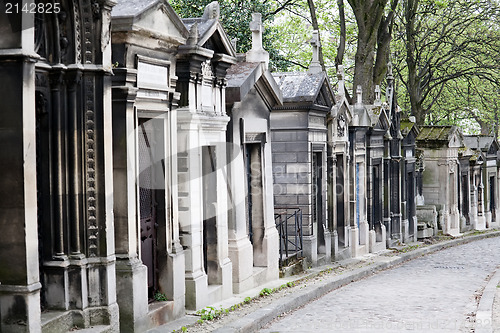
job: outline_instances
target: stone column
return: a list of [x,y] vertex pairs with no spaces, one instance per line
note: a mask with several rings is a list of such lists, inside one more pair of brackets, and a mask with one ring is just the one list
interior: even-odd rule
[[246,192],[245,185],[246,181],[245,168],[244,145],[241,144],[242,130],[244,131],[244,120],[236,116],[242,112],[240,103],[235,103],[231,113],[233,116],[227,131],[231,131],[232,139],[232,145],[228,145],[230,150],[228,153],[229,160],[228,169],[230,180],[229,180],[231,191],[228,198],[228,243],[229,257],[233,265],[233,289],[236,294],[242,291],[253,287],[253,281],[252,277],[254,260],[253,255],[253,248],[248,236],[246,229],[247,220],[245,196]]
[[[197,108],[190,106],[186,108],[178,109],[178,173],[179,209],[180,241],[185,250],[185,286],[186,290],[185,303],[187,309],[198,309],[208,305],[208,278],[203,268],[202,231],[203,209],[201,198],[202,188],[201,151],[198,129],[199,124],[198,115],[190,113]],[[190,103],[196,103],[193,98]]]
[[138,216],[136,195],[137,189],[136,181],[137,179],[135,120],[134,104],[137,90],[134,86],[136,81],[137,71],[133,69],[115,68],[114,73],[112,93],[113,107],[112,111],[113,143],[114,210],[115,229],[116,267],[117,301],[120,311],[120,330],[124,332],[146,329],[146,317],[148,310],[147,270],[140,260],[138,253],[139,242],[138,237]]
[[86,183],[87,241],[88,264],[87,268],[88,282],[88,298],[89,308],[85,310],[91,325],[102,324],[109,324],[114,331],[119,331],[118,312],[118,306],[116,302],[116,265],[113,208],[113,173],[112,132],[111,63],[111,50],[109,41],[110,11],[115,2],[111,0],[106,0],[101,5],[99,14],[102,24],[100,43],[97,47],[102,51],[102,61],[96,72],[85,71],[82,80],[84,85],[85,149]]
[[183,315],[185,311],[185,254],[182,246],[180,242],[179,217],[178,172],[178,159],[177,142],[178,138],[177,127],[177,102],[180,96],[177,92],[169,95],[169,111],[167,115],[167,129],[166,156],[166,169],[169,170],[166,175],[166,187],[165,191],[167,206],[169,211],[169,215],[166,222],[167,226],[167,234],[166,263],[165,270],[159,273],[159,285],[162,290],[165,290],[168,300],[174,300],[172,312],[174,318]]
[[272,163],[272,155],[270,137],[270,129],[266,134],[266,142],[264,143],[262,160],[263,168],[263,184],[264,216],[264,229],[263,252],[266,257],[265,263],[267,267],[267,272],[266,276],[268,281],[274,280],[279,278],[279,243],[280,241],[274,218],[274,205],[273,186]]
[[[0,191],[3,195],[0,204],[0,242],[2,250],[0,252],[0,332],[41,332],[39,265],[38,256],[37,214],[35,112],[35,66],[34,61],[37,57],[33,52],[34,31],[32,14],[15,15],[16,23],[28,29],[13,31],[0,39],[0,76],[4,84],[0,92],[0,99],[2,103],[2,115],[0,119],[0,148],[2,152],[0,156]],[[0,21],[0,29],[4,31],[15,30],[6,18]]]

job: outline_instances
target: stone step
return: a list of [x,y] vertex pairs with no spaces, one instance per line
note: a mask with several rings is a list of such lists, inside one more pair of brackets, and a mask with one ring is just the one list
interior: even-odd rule
[[295,275],[307,269],[307,263],[305,259],[306,258],[301,258],[287,266],[282,267],[279,274],[280,278],[289,277],[293,275]]

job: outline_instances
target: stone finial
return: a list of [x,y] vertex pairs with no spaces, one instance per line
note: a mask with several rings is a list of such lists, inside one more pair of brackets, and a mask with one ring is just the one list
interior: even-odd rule
[[201,17],[205,20],[211,19],[215,19],[218,20],[220,16],[220,7],[218,2],[217,1],[213,1],[205,7],[203,16]]
[[343,65],[339,65],[337,70],[338,86],[338,94],[340,95],[344,95],[345,93],[345,76],[344,69]]
[[262,17],[261,13],[253,13],[252,16],[252,20],[250,23],[250,29],[252,33],[252,49],[263,49],[262,44],[262,35],[264,31],[262,24]]
[[339,81],[342,80],[342,82],[345,78],[344,68],[343,65],[338,65],[337,73],[337,77]]
[[393,71],[393,67],[391,62],[388,62],[387,67],[387,78],[388,84],[392,86],[392,85],[394,81]]
[[262,42],[262,37],[264,29],[262,23],[262,17],[261,13],[252,13],[252,20],[250,23],[250,29],[252,32],[252,47],[247,53],[246,58],[248,62],[262,62],[265,64],[266,70],[269,63],[269,53],[263,49]]
[[236,38],[231,39],[231,43],[235,51],[237,50],[237,44],[238,38],[234,37]]
[[381,105],[381,90],[379,85],[376,85],[375,90],[375,98],[374,105],[379,106]]
[[199,38],[199,34],[198,23],[194,23],[189,32],[189,35],[187,43],[190,45],[196,45],[198,42]]
[[322,72],[322,68],[320,63],[319,60],[319,49],[321,45],[320,42],[318,29],[313,31],[312,39],[310,41],[311,46],[312,44],[313,51],[312,56],[312,60],[308,70],[309,73],[318,73]]
[[358,85],[356,91],[357,99],[356,104],[358,105],[362,105],[362,89],[361,85]]

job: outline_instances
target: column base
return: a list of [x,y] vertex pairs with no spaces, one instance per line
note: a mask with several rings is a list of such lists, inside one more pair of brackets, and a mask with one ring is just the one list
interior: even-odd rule
[[316,236],[303,236],[303,250],[304,256],[307,260],[309,265],[316,265],[318,259],[317,248],[317,240]]
[[138,258],[122,260],[117,259],[116,265],[117,287],[117,302],[119,306],[120,316],[120,332],[131,332],[147,330],[148,297],[147,276],[147,268]]
[[197,310],[203,308],[209,304],[208,295],[208,278],[206,274],[200,270],[200,271],[190,274],[186,274],[185,287],[186,292],[185,301],[185,305],[186,309],[193,310]]
[[40,291],[41,287],[39,282],[28,286],[6,285],[0,285],[0,332],[41,332],[41,327]]

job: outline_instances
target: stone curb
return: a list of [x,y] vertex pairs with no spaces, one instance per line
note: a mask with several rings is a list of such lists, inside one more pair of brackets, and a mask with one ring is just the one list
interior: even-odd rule
[[[296,309],[316,299],[333,290],[376,273],[385,269],[391,268],[409,260],[447,248],[468,243],[482,239],[496,237],[500,236],[500,231],[493,232],[465,237],[434,244],[392,257],[387,257],[387,262],[379,262],[365,267],[359,268],[341,275],[330,278],[326,281],[303,289],[279,299],[272,303],[225,326],[214,331],[217,333],[256,332],[268,323],[282,314]],[[320,272],[308,275],[312,278]]]
[[498,269],[492,277],[491,277],[483,291],[482,295],[479,302],[478,307],[476,314],[475,327],[475,333],[489,333],[493,332],[493,305],[495,297],[497,290],[497,286],[500,281],[500,272]]

